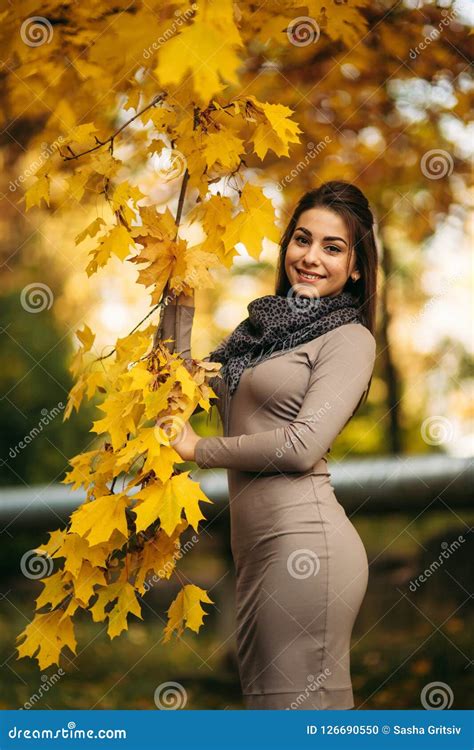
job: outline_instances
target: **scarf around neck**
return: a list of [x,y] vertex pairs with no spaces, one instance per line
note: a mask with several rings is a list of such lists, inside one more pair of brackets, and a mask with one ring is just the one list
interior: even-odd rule
[[351,292],[344,291],[335,296],[315,297],[266,295],[251,301],[247,307],[250,316],[237,325],[232,334],[219,345],[209,356],[210,362],[220,362],[224,365],[219,372],[227,383],[229,395],[234,393],[245,368],[252,367],[270,357],[283,354],[287,351],[318,337],[342,325],[353,322],[361,323],[358,300]]

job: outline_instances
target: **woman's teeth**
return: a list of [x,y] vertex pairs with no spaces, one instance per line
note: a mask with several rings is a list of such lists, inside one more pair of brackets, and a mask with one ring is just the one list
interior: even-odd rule
[[316,274],[308,274],[301,271],[298,271],[298,274],[303,278],[310,280],[325,278],[323,276]]

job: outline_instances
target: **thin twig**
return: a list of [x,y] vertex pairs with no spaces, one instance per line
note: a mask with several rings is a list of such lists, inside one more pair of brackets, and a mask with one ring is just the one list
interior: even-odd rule
[[[114,139],[128,126],[145,112],[149,109],[155,106],[166,97],[166,93],[161,93],[154,98],[151,103],[146,106],[127,121],[113,134],[105,140],[101,142],[97,137],[95,137],[97,145],[91,148],[77,154],[73,154],[72,156],[61,155],[65,161],[73,160],[97,150],[109,143],[110,145],[110,149],[113,150]],[[72,152],[72,149],[68,145],[68,149]]]

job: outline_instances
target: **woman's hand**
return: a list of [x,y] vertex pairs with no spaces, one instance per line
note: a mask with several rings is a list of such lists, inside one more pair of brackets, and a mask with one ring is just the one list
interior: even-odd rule
[[185,461],[195,461],[195,448],[196,444],[201,438],[193,429],[189,422],[186,422],[183,429],[179,433],[175,439],[171,443],[173,448],[180,456]]

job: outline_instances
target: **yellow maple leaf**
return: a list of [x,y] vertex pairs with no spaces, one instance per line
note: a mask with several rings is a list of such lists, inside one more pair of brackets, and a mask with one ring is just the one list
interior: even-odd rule
[[262,242],[265,237],[271,241],[278,242],[280,235],[275,220],[275,214],[271,200],[264,195],[262,188],[246,182],[242,192],[241,203],[245,210],[236,215],[226,229],[223,240],[227,246],[242,242],[251,256],[258,261],[262,248]]
[[67,143],[76,142],[82,142],[87,140],[94,136],[92,135],[97,132],[97,128],[93,122],[84,123],[73,128],[69,131],[65,139]]
[[154,71],[158,79],[163,85],[172,84],[181,84],[188,71],[192,77],[195,94],[205,103],[222,90],[221,80],[234,84],[238,84],[237,70],[241,63],[237,51],[244,46],[234,20],[233,3],[229,0],[220,0],[216,2],[209,0],[203,0],[196,5],[197,11],[191,24],[185,27],[180,33],[166,41],[159,51],[158,64]]
[[80,341],[83,347],[84,353],[90,350],[93,344],[95,339],[95,335],[87,324],[84,324],[84,330],[76,330],[76,335]]
[[150,572],[160,579],[163,578],[169,579],[176,565],[180,549],[179,536],[188,526],[188,522],[184,519],[176,528],[172,536],[168,536],[162,528],[157,530],[154,537],[145,543],[142,550],[134,556],[130,566],[135,574],[134,586],[141,594],[145,594],[147,588],[145,579]]
[[66,407],[63,416],[63,421],[66,421],[70,416],[74,408],[78,412],[87,388],[86,380],[84,376],[81,375],[78,380],[73,386],[69,392]]
[[71,590],[70,576],[62,570],[58,570],[57,572],[47,578],[40,580],[44,588],[36,599],[36,607],[38,610],[49,603],[53,609],[65,599],[69,594]]
[[193,584],[189,584],[184,586],[170,606],[168,610],[168,616],[169,618],[164,630],[163,642],[166,643],[170,638],[175,629],[179,637],[186,626],[197,633],[203,622],[203,617],[207,614],[201,606],[201,602],[214,604],[214,603],[203,589]]
[[223,265],[227,268],[231,268],[234,256],[238,253],[234,249],[235,242],[229,247],[225,245],[223,239],[225,230],[232,220],[233,206],[231,199],[225,196],[213,195],[202,203],[197,205],[190,213],[188,217],[189,220],[196,220],[201,223],[207,237],[201,245],[201,247],[204,251],[215,254]]
[[130,254],[130,246],[133,245],[133,239],[127,230],[122,224],[118,224],[111,229],[106,235],[101,238],[99,246],[90,251],[92,258],[87,266],[86,271],[89,276],[96,272],[98,268],[105,266],[113,253],[122,261]]
[[83,560],[81,566],[80,570],[74,580],[74,595],[76,599],[80,601],[83,606],[87,606],[88,602],[95,592],[94,591],[94,585],[106,585],[107,583],[104,573],[101,569],[93,565],[87,560]]
[[239,166],[241,155],[245,153],[244,141],[233,134],[229,129],[221,128],[218,132],[209,134],[205,137],[204,144],[204,150],[207,166],[211,169],[217,161],[225,170],[234,171]]
[[109,433],[114,450],[118,450],[126,440],[128,433],[134,434],[137,428],[136,419],[136,415],[134,408],[140,398],[140,394],[133,395],[129,392],[114,392],[109,394],[107,399],[102,404],[98,405],[99,409],[104,412],[106,416],[100,420],[94,421],[90,431],[98,434],[105,433]]
[[69,572],[73,578],[77,577],[81,568],[83,561],[87,560],[94,566],[98,566],[105,567],[106,560],[110,551],[107,544],[102,544],[90,546],[87,540],[75,533],[68,532],[65,535],[61,546],[54,552],[53,557],[65,557],[64,570]]
[[[97,600],[90,609],[92,617],[95,622],[103,621],[107,616],[109,621],[107,631],[110,638],[112,639],[128,628],[127,615],[131,613],[142,619],[141,608],[136,596],[134,588],[124,580],[122,579],[97,591],[98,596]],[[116,600],[115,605],[106,614],[105,607]]]
[[29,188],[25,192],[25,207],[27,211],[34,206],[40,206],[42,199],[49,207],[50,203],[50,181],[48,175],[45,174],[37,178],[36,182]]
[[261,120],[255,129],[252,138],[255,152],[262,161],[268,150],[272,150],[278,156],[289,156],[289,143],[299,143],[300,139],[297,134],[302,132],[298,124],[289,118],[294,112],[286,105],[261,102],[251,95],[246,98],[252,102]]
[[93,237],[105,226],[105,222],[100,216],[92,222],[81,232],[76,236],[75,241],[76,246],[85,240],[87,236],[88,237]]
[[110,494],[98,498],[88,503],[82,504],[77,510],[72,513],[70,531],[86,538],[91,546],[109,540],[114,530],[118,530],[125,538],[128,536],[125,512],[128,502],[127,496],[123,494]]
[[18,658],[28,656],[37,658],[41,671],[45,669],[52,664],[58,664],[61,651],[67,645],[75,655],[77,644],[74,633],[73,623],[70,617],[64,617],[64,611],[60,609],[43,614],[36,614],[33,620],[17,637],[17,642],[24,639],[22,644],[17,646]]
[[172,477],[163,485],[159,483],[150,483],[136,494],[134,498],[140,502],[133,509],[136,514],[136,531],[144,530],[159,518],[161,527],[170,537],[182,520],[182,512],[186,512],[186,518],[191,526],[197,531],[199,521],[206,517],[200,512],[199,501],[212,502],[202,491],[199,484],[189,479],[189,470]]

